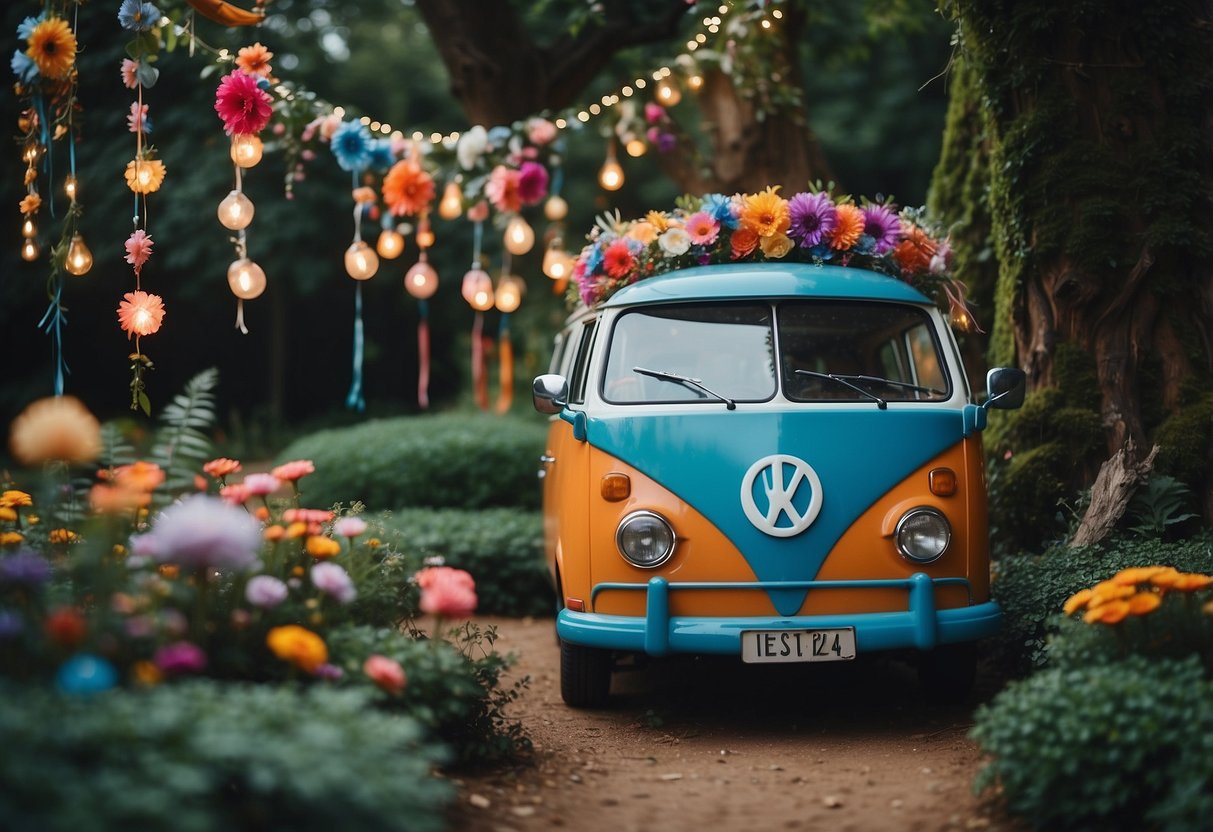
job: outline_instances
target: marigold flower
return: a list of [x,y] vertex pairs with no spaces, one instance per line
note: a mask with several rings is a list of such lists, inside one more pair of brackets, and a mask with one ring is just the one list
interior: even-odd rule
[[204,464],[202,468],[203,472],[216,479],[221,479],[231,474],[240,472],[242,469],[242,465],[239,461],[227,458],[216,458]]
[[325,643],[317,634],[297,625],[286,625],[271,629],[266,638],[266,644],[277,657],[309,673],[313,673],[328,660],[328,652]]
[[1071,615],[1078,610],[1085,607],[1094,594],[1091,588],[1085,588],[1076,593],[1066,600],[1063,610],[1066,615]]
[[773,235],[759,238],[759,245],[763,253],[768,258],[777,259],[785,257],[795,246],[794,241],[785,234],[780,233]]
[[294,460],[275,467],[271,470],[271,474],[280,480],[289,482],[297,480],[315,471],[315,466],[311,460]]
[[655,230],[658,234],[662,233],[670,227],[671,223],[670,218],[665,213],[657,211],[648,211],[645,216],[645,221],[652,225]]
[[748,228],[740,227],[731,235],[730,240],[731,255],[732,259],[739,259],[748,256],[758,247],[759,237],[756,232]]
[[81,537],[75,532],[66,528],[52,529],[48,535],[48,541],[53,544],[62,544],[77,542]]
[[1174,581],[1171,588],[1179,591],[1188,592],[1204,589],[1213,584],[1213,576],[1195,573],[1181,573]]
[[18,516],[17,512],[12,508],[6,506],[0,505],[0,522],[13,522],[17,520]]
[[116,468],[113,472],[113,481],[120,487],[140,492],[151,492],[164,483],[166,476],[165,472],[158,464],[145,461],[138,461],[134,463]]
[[1147,566],[1143,567],[1134,567],[1123,569],[1111,578],[1111,582],[1121,585],[1132,586],[1148,581],[1154,576],[1165,572],[1172,567],[1156,566]]
[[141,291],[125,293],[117,311],[121,329],[128,333],[128,340],[131,335],[146,336],[156,333],[160,328],[165,312],[162,299],[157,295]]
[[36,64],[40,73],[47,78],[58,80],[66,78],[70,74],[75,63],[77,48],[77,41],[66,21],[57,17],[52,17],[37,24],[28,38],[28,46],[26,53]]
[[36,465],[51,460],[58,460],[70,463],[83,463],[95,459],[101,451],[100,423],[78,398],[71,396],[42,398],[32,403],[13,421],[10,431],[10,448],[17,461],[24,465]]
[[1085,614],[1083,618],[1084,622],[1091,623],[1118,624],[1131,612],[1129,602],[1125,600],[1112,600],[1090,609]]
[[284,538],[286,534],[286,528],[278,524],[274,524],[267,527],[263,533],[263,538],[267,541],[276,542]]
[[125,171],[125,178],[129,189],[138,194],[149,194],[158,191],[166,175],[166,167],[162,161],[155,159],[136,159],[129,161]]
[[295,522],[289,524],[285,533],[285,537],[289,539],[298,539],[308,534],[308,524],[304,522]]
[[397,216],[414,215],[424,212],[433,200],[435,195],[435,185],[432,177],[414,159],[406,159],[395,163],[384,178],[381,189],[384,201],[392,214]]
[[864,219],[862,211],[853,204],[848,203],[836,206],[835,223],[833,230],[829,234],[829,243],[831,248],[837,251],[843,251],[854,247],[863,233],[864,227]]
[[790,226],[790,217],[787,201],[778,195],[778,186],[771,186],[762,192],[745,195],[742,199],[742,204],[739,220],[741,227],[751,230],[761,238],[786,233]]
[[40,195],[36,193],[29,193],[20,200],[19,209],[21,213],[27,215],[36,213],[39,209],[42,201]]
[[246,73],[261,77],[269,77],[272,71],[270,61],[275,55],[259,42],[240,48],[235,62],[238,67]]
[[308,537],[305,546],[307,553],[317,559],[322,559],[336,556],[341,552],[341,545],[336,541],[326,537],[318,535],[313,535]]
[[24,542],[24,535],[18,532],[10,531],[6,532],[0,533],[0,546],[14,546]]
[[375,654],[367,658],[363,665],[363,671],[376,685],[390,694],[396,696],[402,693],[407,683],[407,678],[402,666],[396,661],[381,655]]
[[238,70],[230,73],[222,79],[217,90],[214,108],[224,125],[225,132],[229,135],[242,135],[258,134],[268,123],[272,115],[271,100],[267,92],[259,86],[257,77]]
[[1158,608],[1161,602],[1161,594],[1150,591],[1136,593],[1127,600],[1129,614],[1139,616],[1147,614]]
[[26,492],[18,490],[6,490],[0,496],[0,506],[12,508],[32,506],[32,497]]
[[912,223],[902,221],[901,226],[902,240],[893,248],[893,257],[903,271],[914,274],[927,272],[930,268],[931,261],[937,252],[938,246],[922,229]]

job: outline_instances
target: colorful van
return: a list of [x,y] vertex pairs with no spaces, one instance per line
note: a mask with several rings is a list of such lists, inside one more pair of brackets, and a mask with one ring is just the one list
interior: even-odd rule
[[1002,611],[990,597],[986,491],[981,435],[989,408],[1014,408],[1023,403],[1024,373],[1012,367],[990,370],[983,404],[975,404],[948,321],[937,305],[908,282],[869,270],[847,266],[765,262],[693,266],[643,279],[574,314],[558,337],[549,374],[534,379],[534,404],[552,419],[542,465],[546,558],[556,591],[562,698],[571,706],[600,706],[607,702],[615,659],[624,654],[725,654],[749,663],[838,662],[877,651],[910,650],[918,656],[923,681],[942,690],[966,688],[972,681],[976,641],[997,631]]

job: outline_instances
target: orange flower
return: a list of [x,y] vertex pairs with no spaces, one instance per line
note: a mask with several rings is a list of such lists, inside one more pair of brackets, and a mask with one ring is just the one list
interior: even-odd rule
[[389,171],[382,182],[382,192],[384,201],[394,215],[414,215],[428,208],[435,195],[435,186],[432,178],[415,160],[408,159],[397,162]]
[[0,546],[14,546],[24,542],[24,537],[20,532],[8,532],[0,533]]
[[160,187],[166,175],[166,167],[160,160],[152,159],[138,159],[129,161],[125,171],[125,177],[128,187],[137,194],[147,194],[156,192]]
[[861,209],[850,203],[846,203],[836,206],[836,222],[829,239],[831,248],[835,250],[844,250],[852,248],[858,241],[863,231],[865,222]]
[[128,339],[131,335],[144,336],[153,334],[159,330],[165,313],[163,302],[159,296],[140,291],[126,293],[117,311],[121,328],[128,333]]
[[275,542],[281,540],[286,535],[286,530],[282,525],[275,524],[266,528],[263,533],[264,540]]
[[102,484],[93,485],[89,493],[89,501],[93,511],[101,514],[120,513],[150,504],[151,497],[149,493],[138,493],[130,490]]
[[1089,588],[1086,588],[1072,595],[1064,604],[1063,610],[1066,615],[1071,615],[1079,609],[1085,607],[1092,597],[1094,592]]
[[1100,605],[1089,610],[1083,617],[1084,622],[1091,623],[1118,624],[1130,613],[1130,605],[1128,601],[1122,600],[1114,600]]
[[167,580],[174,580],[178,578],[180,573],[179,568],[176,564],[161,564],[158,568],[159,575]]
[[341,550],[340,544],[336,541],[329,538],[317,535],[309,536],[305,545],[307,553],[318,560],[334,557],[339,554]]
[[149,687],[157,684],[161,681],[163,677],[158,667],[151,661],[143,660],[135,663],[132,667],[132,676],[136,684]]
[[1153,586],[1164,589],[1168,589],[1173,587],[1181,574],[1178,570],[1173,567],[1163,567],[1161,571],[1157,572],[1150,577],[1149,581]]
[[758,245],[759,237],[757,233],[747,228],[740,227],[730,236],[731,256],[734,259],[740,259],[752,253]]
[[778,186],[770,186],[765,191],[743,196],[739,219],[741,227],[752,231],[761,237],[769,237],[786,232],[790,226],[790,216],[787,201],[777,194]]
[[71,396],[44,398],[33,402],[13,421],[10,431],[10,448],[16,460],[26,465],[33,465],[52,460],[79,463],[95,459],[101,450],[100,423],[78,398]]
[[334,513],[330,510],[326,510],[302,508],[292,508],[283,511],[283,520],[288,523],[302,522],[311,525],[318,525],[331,521]]
[[1182,573],[1175,580],[1172,586],[1173,589],[1186,592],[1194,591],[1204,589],[1213,584],[1213,576],[1195,573]]
[[275,655],[309,673],[313,672],[328,660],[327,648],[324,642],[317,634],[297,625],[286,625],[271,629],[266,638],[267,645]]
[[373,188],[365,186],[353,190],[352,195],[353,199],[356,204],[374,204],[377,200],[377,196]]
[[113,480],[117,486],[133,491],[147,493],[153,491],[165,481],[166,474],[158,464],[144,461],[138,461],[134,463],[116,468],[113,473]]
[[76,609],[61,607],[48,616],[44,625],[45,632],[50,639],[58,644],[69,648],[77,644],[85,638],[87,627],[84,617]]
[[647,221],[642,221],[633,224],[629,229],[626,235],[629,238],[637,240],[646,245],[653,242],[657,237],[657,229],[653,224]]
[[19,209],[22,214],[32,214],[37,212],[41,205],[41,197],[36,193],[30,193],[21,199]]
[[7,522],[13,522],[17,520],[18,516],[17,512],[13,509],[9,507],[0,505],[0,521]]
[[66,78],[71,72],[75,62],[77,47],[77,41],[66,21],[57,17],[52,17],[39,23],[33,30],[29,37],[26,53],[35,63],[43,76],[57,80]]
[[286,530],[286,537],[289,539],[297,539],[307,534],[308,524],[304,522],[294,522],[289,525]]
[[1118,585],[1110,581],[1103,581],[1092,587],[1092,596],[1088,603],[1088,608],[1094,608],[1111,602],[1123,600],[1135,594],[1135,587]]
[[912,223],[902,221],[901,226],[902,241],[893,249],[893,257],[903,271],[914,273],[921,273],[929,271],[931,259],[937,253],[938,245],[922,229]]
[[240,69],[249,74],[264,77],[269,77],[272,71],[269,61],[274,57],[274,53],[270,52],[265,46],[258,42],[250,46],[242,47],[239,51],[235,62]]
[[71,530],[64,528],[50,530],[48,537],[48,541],[53,544],[71,543],[80,539],[78,534]]
[[241,472],[242,466],[239,461],[227,458],[216,458],[204,464],[202,470],[210,476],[216,479],[221,479],[231,474]]
[[17,490],[8,490],[0,494],[0,506],[10,508],[14,508],[32,506],[32,497],[28,493]]
[[1147,614],[1158,608],[1161,602],[1161,598],[1160,594],[1150,591],[1137,593],[1127,600],[1129,614],[1138,616]]
[[1135,567],[1123,569],[1110,579],[1114,583],[1121,585],[1133,586],[1149,580],[1156,575],[1167,572],[1170,567],[1156,566],[1147,566],[1143,567]]
[[315,471],[314,463],[310,460],[294,460],[272,468],[271,475],[283,481],[295,481]]

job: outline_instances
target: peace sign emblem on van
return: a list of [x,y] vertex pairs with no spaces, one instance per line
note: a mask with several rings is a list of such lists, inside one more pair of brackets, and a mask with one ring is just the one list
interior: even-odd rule
[[[785,454],[776,454],[761,458],[752,465],[743,477],[740,494],[742,507],[747,518],[759,531],[774,537],[792,537],[807,529],[817,517],[822,505],[822,487],[818,475],[808,463],[797,457]],[[760,476],[761,489],[755,488]],[[760,508],[760,502],[765,503],[765,508]]]

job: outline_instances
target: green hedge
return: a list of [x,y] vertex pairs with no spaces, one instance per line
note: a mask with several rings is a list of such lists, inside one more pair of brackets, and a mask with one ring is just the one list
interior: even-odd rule
[[477,413],[451,413],[370,421],[350,428],[324,430],[293,442],[278,455],[278,460],[311,459],[318,470],[300,482],[306,505],[317,507],[360,501],[375,511],[410,507],[484,508],[498,506],[538,508],[541,494],[537,478],[538,458],[544,447],[547,425],[539,416],[500,416]]
[[479,613],[512,616],[551,615],[554,609],[553,592],[543,556],[542,518],[539,512],[498,508],[479,511],[414,509],[376,515],[372,518],[375,528],[384,530],[388,542],[412,559],[442,557],[444,564],[468,571],[475,578]]

